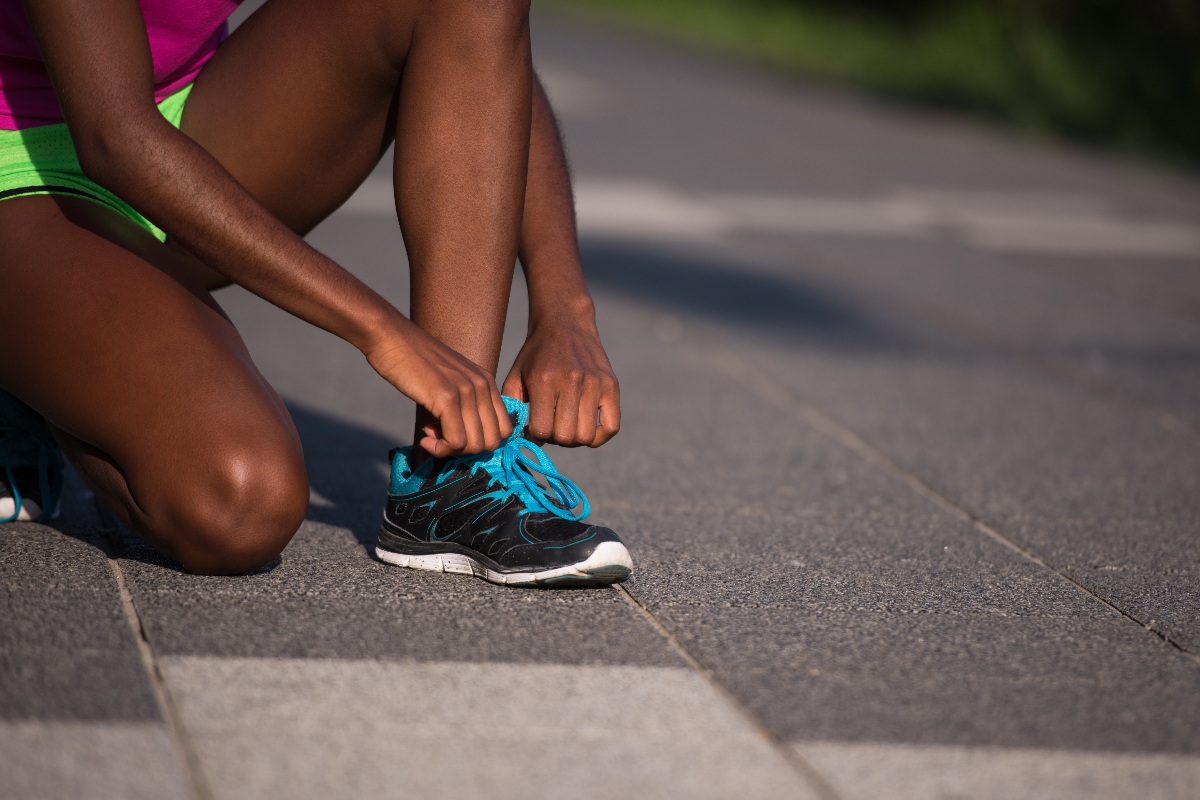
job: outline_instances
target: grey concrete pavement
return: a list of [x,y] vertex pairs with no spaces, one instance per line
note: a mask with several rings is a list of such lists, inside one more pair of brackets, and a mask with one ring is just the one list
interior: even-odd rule
[[[529,592],[388,567],[369,557],[384,486],[386,450],[408,436],[412,411],[349,347],[234,289],[221,297],[267,376],[287,399],[305,443],[314,497],[308,519],[275,567],[245,578],[193,578],[99,518],[77,491],[61,523],[0,529],[0,797],[464,797],[593,796],[878,798],[1193,798],[1200,787],[1200,180],[820,88],[802,86],[582,24],[538,16],[534,55],[562,115],[577,175],[581,232],[604,335],[623,384],[623,434],[600,451],[553,452],[555,462],[590,494],[597,518],[622,532],[635,556],[635,577],[622,589]],[[404,307],[407,283],[385,166],[309,239]],[[519,280],[505,353],[512,358],[525,325]]]

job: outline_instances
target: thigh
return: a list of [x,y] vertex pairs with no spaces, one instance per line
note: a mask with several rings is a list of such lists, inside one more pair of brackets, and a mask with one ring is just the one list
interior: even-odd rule
[[300,234],[308,231],[349,197],[375,166],[394,136],[393,109],[403,61],[402,44],[422,3],[418,1],[351,0],[333,7],[325,0],[270,0],[230,35],[199,76],[185,108],[181,129],[206,149],[271,212]]
[[107,455],[119,469],[141,511],[151,517],[171,519],[178,499],[189,492],[204,494],[207,482],[224,478],[208,467],[213,461],[241,457],[247,470],[253,470],[257,452],[267,459],[277,453],[302,465],[298,438],[282,403],[255,367],[234,326],[176,256],[144,230],[110,210],[83,200],[53,196],[37,196],[0,201],[0,281],[7,301],[0,317],[0,384],[43,414],[52,425]]

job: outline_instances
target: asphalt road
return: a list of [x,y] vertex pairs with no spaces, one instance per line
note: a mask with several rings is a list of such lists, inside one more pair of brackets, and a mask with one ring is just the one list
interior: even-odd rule
[[[1200,790],[1200,180],[823,88],[795,84],[579,23],[537,17],[534,56],[563,117],[575,169],[582,236],[604,336],[623,384],[624,431],[601,451],[553,452],[556,463],[589,493],[597,518],[621,532],[635,556],[635,577],[621,589],[530,592],[384,566],[369,557],[385,487],[386,451],[409,435],[412,411],[349,347],[236,290],[221,297],[267,376],[288,400],[304,440],[314,494],[309,518],[276,567],[245,578],[192,578],[100,519],[77,491],[60,523],[0,528],[0,796],[10,798],[478,797],[1193,798]],[[407,277],[385,167],[309,239],[404,307]],[[520,282],[506,352],[514,355],[525,322]]]

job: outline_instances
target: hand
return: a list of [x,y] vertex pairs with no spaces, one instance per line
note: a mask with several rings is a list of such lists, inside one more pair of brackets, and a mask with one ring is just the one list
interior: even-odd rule
[[416,443],[431,455],[438,458],[497,449],[512,430],[512,424],[492,376],[473,362],[441,343],[402,317],[391,330],[363,350],[371,366],[386,380],[428,412],[438,422],[422,426],[424,436]]
[[531,404],[528,426],[530,439],[568,447],[581,446],[599,447],[618,433],[620,426],[620,400],[618,383],[593,322],[568,321],[541,322],[534,326],[503,385],[503,393]]

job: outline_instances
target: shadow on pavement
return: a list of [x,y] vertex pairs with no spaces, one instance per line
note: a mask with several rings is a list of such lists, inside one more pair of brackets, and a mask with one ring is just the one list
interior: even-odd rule
[[589,282],[592,286],[618,292],[665,311],[703,316],[786,338],[796,344],[892,351],[908,348],[900,336],[859,311],[833,290],[818,285],[802,274],[783,276],[747,269],[745,265],[704,257],[641,243],[588,240],[582,244]]
[[331,526],[349,529],[366,550],[373,550],[387,486],[388,451],[400,443],[368,428],[315,409],[290,398],[285,401],[301,436],[310,486],[314,493],[307,519]]

